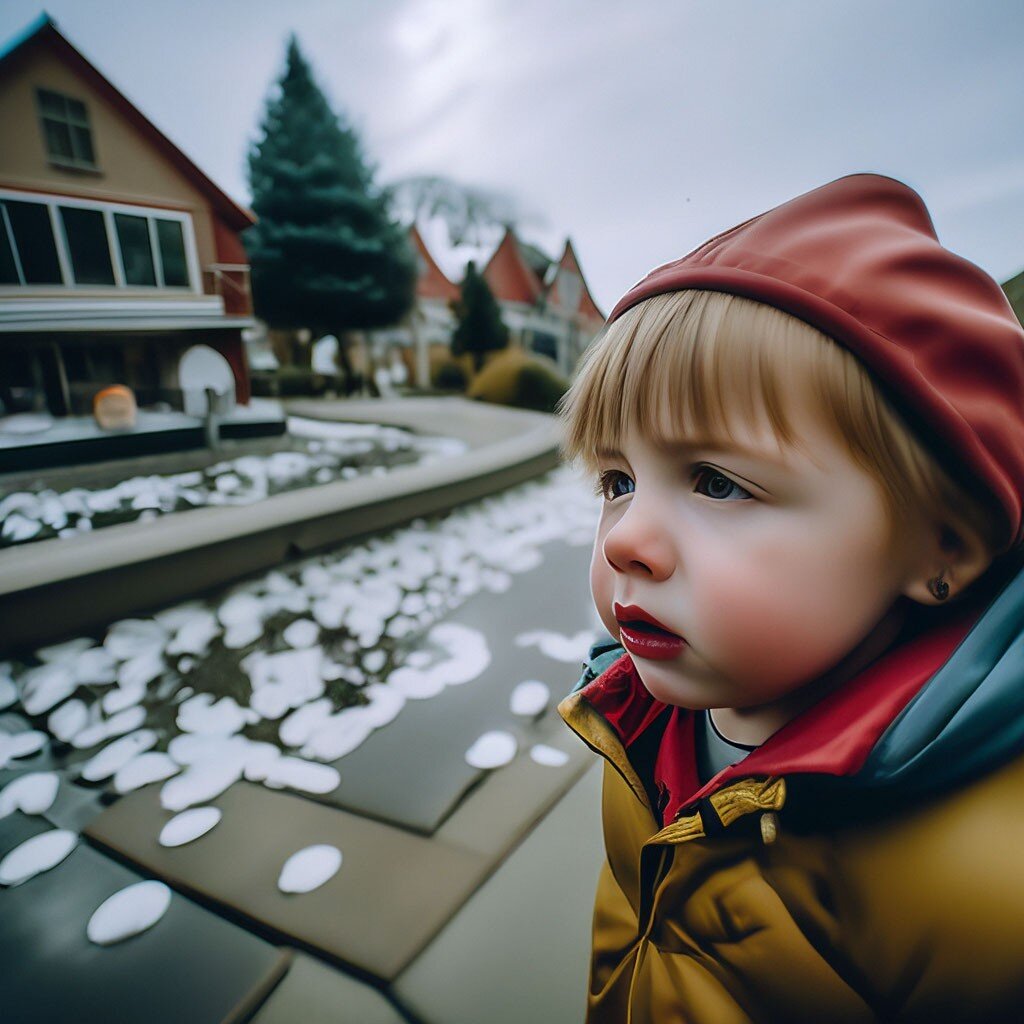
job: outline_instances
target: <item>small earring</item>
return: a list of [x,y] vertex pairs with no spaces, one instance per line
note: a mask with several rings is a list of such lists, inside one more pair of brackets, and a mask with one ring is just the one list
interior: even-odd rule
[[928,581],[928,588],[932,595],[939,601],[945,601],[949,595],[949,584],[943,578],[946,569],[943,569],[938,576],[933,578]]

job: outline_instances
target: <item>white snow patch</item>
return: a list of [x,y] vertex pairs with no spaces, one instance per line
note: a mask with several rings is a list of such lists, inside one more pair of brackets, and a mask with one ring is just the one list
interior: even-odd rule
[[161,804],[165,809],[177,812],[194,805],[204,803],[217,797],[242,777],[244,762],[240,759],[231,757],[215,760],[204,760],[189,767],[181,774],[165,783],[160,793]]
[[155,746],[158,738],[154,730],[140,729],[139,731],[128,734],[108,745],[83,765],[80,775],[83,779],[93,782],[107,779],[139,754]]
[[215,827],[221,821],[222,813],[217,807],[198,807],[179,813],[164,825],[159,836],[159,844],[165,847],[175,847],[187,844],[204,835]]
[[0,861],[0,885],[13,886],[23,883],[38,874],[51,869],[63,861],[72,851],[78,843],[78,835],[70,830],[53,829],[30,838],[13,849]]
[[0,818],[6,817],[15,810],[20,810],[23,814],[36,815],[45,813],[52,805],[56,797],[60,783],[59,775],[55,772],[32,772],[20,776],[8,783],[0,792]]
[[18,690],[10,676],[0,675],[0,712],[13,705],[18,699]]
[[569,754],[563,751],[545,744],[535,744],[530,751],[530,756],[533,761],[540,765],[554,767],[561,767],[569,762]]
[[144,880],[130,885],[116,892],[101,904],[91,916],[86,929],[87,937],[95,944],[105,946],[114,944],[148,930],[162,918],[171,903],[171,890],[164,883],[153,880]]
[[536,630],[520,634],[514,639],[517,645],[522,647],[537,646],[546,657],[565,663],[580,663],[585,661],[590,647],[596,639],[596,633],[592,630],[582,630],[570,636],[546,630]]
[[32,755],[43,749],[47,741],[46,733],[35,730],[28,730],[11,734],[4,732],[0,732],[0,768],[5,767],[11,760]]
[[22,704],[27,714],[35,716],[49,711],[72,694],[78,685],[75,674],[71,666],[63,663],[47,663],[25,672],[20,680]]
[[67,702],[52,712],[47,721],[47,726],[51,733],[61,742],[70,743],[76,734],[86,727],[88,719],[88,711],[84,701],[75,699]]
[[332,704],[329,698],[321,698],[307,704],[290,714],[279,726],[279,736],[282,743],[290,747],[297,747],[305,744],[311,735],[331,714]]
[[177,727],[184,732],[205,735],[229,735],[239,732],[248,721],[249,717],[233,698],[225,696],[217,700],[210,693],[199,693],[185,701],[179,707],[176,720]]
[[288,625],[283,631],[282,635],[285,642],[292,648],[300,649],[313,647],[316,643],[319,636],[319,626],[314,622],[308,619],[297,619]]
[[305,848],[291,855],[283,866],[278,881],[278,888],[285,893],[307,893],[318,888],[331,878],[339,870],[343,859],[341,851],[336,847],[326,844],[317,844]]
[[510,698],[510,709],[514,714],[526,717],[536,717],[544,711],[550,702],[550,690],[546,684],[538,680],[528,680],[518,684],[513,691]]
[[120,766],[114,774],[114,788],[119,793],[124,794],[149,784],[169,778],[180,771],[180,767],[168,754],[157,752],[141,753]]
[[467,751],[465,757],[466,761],[473,767],[481,769],[493,769],[507,764],[514,758],[517,751],[517,742],[515,736],[508,732],[496,730],[483,733]]
[[281,788],[285,787],[306,792],[321,794],[331,792],[340,785],[340,774],[333,767],[289,756],[284,756],[268,762],[264,767],[265,774],[262,780],[267,787],[274,788]]

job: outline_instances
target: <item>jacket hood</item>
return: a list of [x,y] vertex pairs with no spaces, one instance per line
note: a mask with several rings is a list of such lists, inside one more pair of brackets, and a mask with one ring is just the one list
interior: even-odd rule
[[[817,786],[834,785],[849,797],[897,803],[943,791],[985,774],[1024,750],[1024,571],[1017,569],[995,597],[981,597],[959,608],[952,606],[929,626],[906,637],[846,684],[792,720],[749,755],[701,787],[691,766],[661,768],[675,792],[665,809],[671,813],[742,777],[777,776],[812,778]],[[660,718],[664,735],[676,749],[692,750],[693,712],[659,703],[645,690],[629,654],[610,637],[591,647],[591,658],[575,692],[612,726],[627,751]]]
[[985,271],[941,246],[921,196],[900,181],[873,174],[855,174],[824,185],[719,234],[684,257],[653,270],[621,299],[609,316],[609,323],[650,296],[686,289],[725,291],[773,306],[816,327],[857,356],[887,391],[918,437],[956,474],[984,486],[1003,514],[1000,550],[1008,550],[1024,538],[1021,496],[1024,492],[1024,332],[1001,288]]

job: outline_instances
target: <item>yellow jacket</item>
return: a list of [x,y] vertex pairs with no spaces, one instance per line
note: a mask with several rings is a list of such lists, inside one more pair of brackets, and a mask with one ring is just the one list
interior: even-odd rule
[[1024,651],[1002,641],[1024,633],[1024,578],[1019,577],[980,618],[976,608],[902,644],[837,693],[788,725],[752,754],[685,797],[665,825],[652,804],[651,759],[624,726],[647,703],[643,735],[674,736],[668,718],[690,713],[658,705],[644,690],[626,654],[558,706],[567,724],[606,759],[603,810],[607,859],[597,889],[587,1021],[591,1024],[747,1024],[751,1022],[1012,1022],[1024,1019]]

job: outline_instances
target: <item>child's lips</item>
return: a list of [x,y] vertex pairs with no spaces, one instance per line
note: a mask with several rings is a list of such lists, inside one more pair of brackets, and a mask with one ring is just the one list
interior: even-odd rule
[[663,660],[677,657],[686,647],[686,641],[680,636],[645,622],[630,621],[620,623],[620,638],[623,645],[632,655],[653,660]]
[[668,629],[652,615],[644,609],[635,605],[621,605],[617,602],[613,602],[613,612],[619,624],[620,640],[629,653],[640,658],[652,660],[666,660],[678,657],[688,645],[682,637]]

